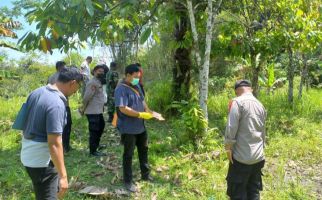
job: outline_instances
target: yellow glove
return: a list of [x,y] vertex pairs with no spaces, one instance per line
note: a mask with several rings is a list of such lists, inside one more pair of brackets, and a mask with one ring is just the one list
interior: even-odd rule
[[152,114],[147,112],[139,112],[139,118],[148,120],[149,119],[153,118]]

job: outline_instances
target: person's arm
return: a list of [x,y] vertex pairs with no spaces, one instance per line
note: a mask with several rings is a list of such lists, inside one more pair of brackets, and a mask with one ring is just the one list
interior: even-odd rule
[[108,75],[112,72],[108,71],[106,75],[106,94],[109,95],[110,89],[110,81],[109,78],[110,80],[109,76],[111,75]]
[[89,82],[86,86],[85,92],[83,98],[83,110],[84,112],[89,102],[93,97],[97,88],[97,86],[91,82]]
[[50,134],[49,132],[48,137],[48,145],[52,162],[53,162],[56,169],[58,173],[59,177],[59,187],[60,189],[58,195],[59,198],[62,198],[66,192],[68,188],[68,184],[67,173],[64,162],[63,148],[62,143],[62,136],[58,134]]
[[51,159],[58,173],[60,179],[59,182],[60,192],[59,190],[58,196],[61,198],[67,190],[68,186],[67,174],[64,162],[63,148],[62,143],[62,134],[66,118],[66,110],[65,105],[49,105],[46,114],[46,123],[47,141]]
[[264,125],[263,130],[263,137],[262,135],[263,141],[263,148],[267,147],[266,146],[266,138],[267,130],[266,125],[267,113],[264,107],[264,113],[265,111],[263,122]]
[[240,114],[238,105],[236,101],[233,101],[231,105],[231,108],[228,116],[226,129],[225,132],[225,140],[224,138],[225,149],[227,153],[227,156],[231,163],[233,163],[232,154],[233,154],[232,150],[233,146],[236,142],[236,135],[238,130]]
[[123,107],[119,107],[120,112],[121,112],[126,115],[132,117],[139,117],[139,112],[138,112],[134,110],[129,107],[125,106],[121,106]]
[[153,117],[151,113],[145,112],[140,112],[136,111],[126,105],[128,105],[128,98],[124,89],[120,88],[116,88],[115,93],[115,106],[119,108],[120,112],[121,112],[126,115],[131,117],[135,117],[145,119],[150,119]]
[[80,67],[81,69],[82,72],[84,70],[86,66],[84,65],[87,65],[83,62]]

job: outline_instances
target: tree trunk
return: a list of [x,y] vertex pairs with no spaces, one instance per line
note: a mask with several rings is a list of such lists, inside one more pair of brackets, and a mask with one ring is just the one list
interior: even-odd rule
[[209,70],[210,56],[212,40],[213,33],[212,35],[213,23],[214,18],[213,11],[212,0],[208,0],[207,15],[208,13],[206,37],[205,45],[206,43],[204,58],[204,62],[201,69],[199,73],[199,90],[200,94],[199,99],[199,103],[204,113],[205,118],[208,120],[207,102],[208,100],[208,86]]
[[257,67],[256,60],[256,54],[255,50],[251,47],[250,52],[251,65],[252,73],[252,84],[253,94],[256,98],[258,95],[259,86],[258,83],[258,79],[260,71],[260,67],[259,62]]
[[192,1],[191,0],[187,0],[187,7],[189,15],[189,16],[191,27],[194,43],[193,42],[195,52],[196,62],[197,60],[198,69],[200,69],[202,64],[202,60],[200,54],[199,44],[199,40],[198,38],[199,36],[196,27],[195,19],[194,14],[192,3]]
[[197,61],[199,72],[199,104],[201,108],[203,111],[205,117],[208,121],[207,100],[208,102],[208,84],[209,72],[210,56],[212,40],[212,35],[213,37],[212,31],[214,24],[214,19],[216,15],[216,11],[217,11],[221,3],[219,0],[218,7],[213,13],[213,9],[212,0],[208,0],[207,9],[207,15],[208,15],[206,28],[205,51],[203,58],[203,63],[202,65],[202,60],[200,54],[198,35],[198,32],[197,32],[195,20],[193,8],[191,0],[187,0],[187,7],[188,9],[191,26],[194,41],[195,53]]
[[303,57],[303,67],[301,73],[301,79],[300,83],[299,90],[298,98],[300,99],[302,98],[303,86],[307,81],[307,60],[305,56],[306,55],[301,56]]
[[[174,96],[174,100],[186,100],[190,99],[191,95],[190,96],[191,75],[192,63],[190,58],[191,50],[189,47],[181,47],[176,49],[174,57],[175,63],[173,67],[173,85],[172,87]],[[175,31],[174,35],[177,43],[181,42],[185,40],[184,36],[188,30],[188,20],[187,13],[185,7],[180,3],[176,2],[174,3],[176,14],[180,17],[175,27]]]
[[295,68],[294,70],[293,55],[293,51],[290,45],[289,45],[287,50],[289,59],[288,74],[287,76],[289,84],[288,89],[288,99],[289,103],[293,103],[293,89],[294,85],[293,87],[294,76],[294,72]]

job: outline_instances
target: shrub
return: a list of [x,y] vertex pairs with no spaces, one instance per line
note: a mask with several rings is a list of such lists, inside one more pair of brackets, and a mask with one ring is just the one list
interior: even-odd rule
[[190,100],[189,102],[185,101],[177,102],[176,101],[172,103],[171,107],[173,108],[177,108],[180,114],[181,119],[176,121],[178,122],[176,123],[178,130],[182,130],[184,131],[180,131],[180,135],[178,135],[179,139],[176,141],[179,141],[178,145],[185,144],[185,145],[190,144],[194,145],[195,151],[201,145],[207,133],[208,122],[207,121],[201,109],[198,104],[196,100]]

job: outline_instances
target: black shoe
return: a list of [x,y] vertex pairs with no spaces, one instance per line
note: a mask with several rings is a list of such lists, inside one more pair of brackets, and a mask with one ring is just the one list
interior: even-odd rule
[[154,182],[152,181],[154,180],[152,176],[148,175],[149,176],[143,176],[141,179],[144,181]]
[[95,156],[98,157],[102,156],[106,156],[106,154],[98,151],[97,151],[90,153],[91,156]]
[[133,193],[137,191],[137,189],[135,185],[131,182],[127,183],[126,181],[124,184],[125,189],[129,191],[129,192],[133,192]]

